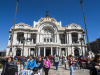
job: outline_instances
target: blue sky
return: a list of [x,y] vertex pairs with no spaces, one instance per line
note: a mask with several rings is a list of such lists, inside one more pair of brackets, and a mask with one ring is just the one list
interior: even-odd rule
[[[72,23],[75,23],[80,25],[85,29],[84,19],[83,16],[82,7],[79,0],[19,0],[17,15],[16,20],[16,24],[22,22],[30,25],[33,26],[33,21],[38,21],[41,17],[45,17],[46,13],[46,11],[49,11],[49,16],[51,17],[55,17],[55,18],[58,22],[60,21],[62,22],[62,26],[65,26]],[[14,24],[14,20],[15,14],[16,4],[17,0],[0,0],[0,36],[1,34],[0,41],[0,50],[6,49],[7,43],[8,45],[8,40],[9,34],[8,32],[13,25]],[[96,40],[98,38],[100,38],[99,31],[100,33],[100,22],[99,24],[100,20],[100,0],[83,0],[83,5],[86,19],[87,27],[88,31],[89,39],[90,42]]]

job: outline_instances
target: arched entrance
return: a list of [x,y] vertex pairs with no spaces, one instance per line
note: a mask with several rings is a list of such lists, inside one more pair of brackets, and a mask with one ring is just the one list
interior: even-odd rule
[[74,56],[79,56],[79,50],[75,49],[74,52]]
[[19,48],[16,52],[16,56],[21,56],[21,50]]

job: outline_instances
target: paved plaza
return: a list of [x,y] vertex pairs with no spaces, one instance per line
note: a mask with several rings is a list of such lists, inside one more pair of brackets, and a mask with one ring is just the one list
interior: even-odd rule
[[[49,71],[49,75],[70,75],[70,69],[69,68],[65,70],[64,65],[63,66],[59,66],[58,69],[59,70],[54,70],[56,69],[55,66],[51,66],[51,69]],[[84,71],[82,70],[77,69],[75,70],[74,71],[74,75],[90,75],[89,72],[89,70],[88,69],[84,69]],[[2,70],[0,70],[0,75],[1,75]],[[45,75],[45,72],[43,72],[43,75]],[[19,69],[20,69],[20,68],[19,67]]]
[[[57,71],[56,69],[55,71],[56,68],[52,66],[50,70],[49,71],[49,75],[70,75],[70,69],[66,69],[65,71],[64,64],[63,66],[59,66]],[[89,72],[89,70],[88,69],[84,69],[84,71],[82,70],[77,69],[75,70],[74,71],[74,75],[90,75]],[[44,75],[45,75],[44,71],[43,74]]]

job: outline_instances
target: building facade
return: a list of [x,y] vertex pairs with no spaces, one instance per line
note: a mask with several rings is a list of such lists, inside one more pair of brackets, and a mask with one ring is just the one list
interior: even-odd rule
[[[95,54],[100,53],[100,38],[98,38],[98,39],[89,43],[90,48],[93,53]],[[87,44],[87,48],[88,50],[88,46]]]
[[[27,24],[23,23],[15,24],[13,40],[12,51],[13,56],[22,56],[22,51],[24,56],[28,56],[32,55],[37,56],[39,55],[48,56],[49,54],[54,55],[55,55],[55,54],[60,56],[64,55],[67,56],[71,54],[74,56],[78,56],[83,54],[83,56],[85,56],[87,51],[87,46],[85,40],[85,36],[85,32],[81,26],[73,23],[69,25],[67,25],[64,27],[63,28],[61,22],[57,22],[54,18],[50,18],[48,14],[47,13],[46,17],[42,18],[36,22],[34,20],[33,25],[34,26],[31,26]],[[13,28],[12,26],[9,32],[9,38],[7,48],[7,55],[10,54],[11,42],[11,36]],[[24,52],[23,49],[23,41],[19,38],[24,37],[25,37]],[[80,38],[83,38],[84,40],[82,41],[80,41]]]

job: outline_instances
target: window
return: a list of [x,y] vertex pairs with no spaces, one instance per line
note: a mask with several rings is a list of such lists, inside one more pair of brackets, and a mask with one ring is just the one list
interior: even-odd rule
[[34,37],[33,39],[33,43],[35,44],[36,43],[36,39]]
[[52,38],[51,37],[50,42],[52,42]]
[[71,28],[76,28],[76,26],[71,26]]
[[44,38],[44,42],[46,42],[46,38]]
[[47,37],[47,42],[49,42],[49,39]]
[[19,25],[19,28],[23,28],[24,26],[23,25]]

